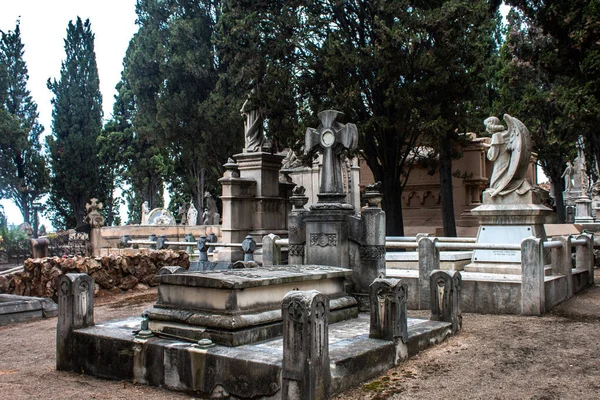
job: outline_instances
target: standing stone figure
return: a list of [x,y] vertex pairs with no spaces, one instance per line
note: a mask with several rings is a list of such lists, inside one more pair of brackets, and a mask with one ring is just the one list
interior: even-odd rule
[[567,161],[565,170],[564,171],[561,177],[566,179],[565,180],[565,192],[570,192],[573,186],[573,166],[570,161]]
[[193,226],[197,225],[198,212],[193,203],[194,202],[191,202],[187,214],[187,224],[191,226]]
[[249,103],[251,96],[254,92],[254,89],[243,104],[240,110],[242,117],[244,117],[245,145],[244,153],[259,152],[261,149],[264,143],[265,139],[263,132],[263,118],[259,109],[250,109],[250,105]]
[[492,136],[489,149],[487,154],[487,158],[494,162],[492,175],[490,181],[490,187],[487,191],[492,198],[497,195],[504,196],[516,191],[520,196],[532,189],[532,185],[525,177],[530,162],[531,152],[531,138],[529,132],[522,122],[504,113],[504,120],[509,128],[505,130],[498,117],[489,117],[484,122],[486,129]]
[[585,156],[585,148],[582,135],[578,137],[576,146],[577,150],[577,156],[574,161],[574,175],[573,173],[574,186],[575,190],[580,189],[582,194],[587,194],[589,187],[589,181],[587,173],[587,164]]
[[216,205],[215,201],[212,196],[209,192],[205,192],[205,202],[206,206],[205,211],[203,214],[203,225],[218,225],[220,222],[220,214],[218,213],[218,209]]
[[147,225],[148,223],[148,219],[150,211],[149,206],[147,201],[143,201],[145,202],[142,205],[141,220],[140,224],[143,225]]
[[178,208],[178,213],[177,215],[181,216],[181,220],[180,224],[183,225],[187,225],[188,223],[187,217],[189,208],[189,204],[185,203]]

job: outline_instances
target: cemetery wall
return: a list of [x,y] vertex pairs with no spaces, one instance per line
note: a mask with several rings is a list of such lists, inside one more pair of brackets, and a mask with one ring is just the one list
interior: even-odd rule
[[164,266],[181,266],[187,269],[189,265],[189,256],[185,251],[162,250],[128,255],[111,255],[100,257],[69,257],[65,258],[53,257],[26,260],[24,264],[24,270],[11,274],[0,276],[0,293],[51,298],[56,301],[57,297],[57,286],[59,277],[67,273],[86,273],[93,277],[96,285],[96,290],[129,290],[134,288],[139,284],[154,286],[153,279],[158,270]]

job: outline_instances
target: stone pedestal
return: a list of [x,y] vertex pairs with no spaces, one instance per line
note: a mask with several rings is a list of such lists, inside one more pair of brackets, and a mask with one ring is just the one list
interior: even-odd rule
[[[285,215],[285,200],[280,196],[282,189],[286,194],[289,190],[288,185],[279,182],[279,173],[283,156],[267,153],[257,152],[255,153],[244,153],[235,155],[237,163],[230,162],[225,165],[226,171],[223,178],[218,179],[222,186],[223,222],[221,231],[222,235],[222,241],[226,243],[241,243],[248,234],[252,235],[256,241],[260,241],[265,234],[283,232],[287,227]],[[219,251],[218,260],[230,262],[241,259],[242,255],[240,249],[228,248]]]
[[576,201],[575,224],[593,223],[594,221],[591,215],[591,207],[592,201],[586,196],[580,196]]
[[[491,197],[488,191],[484,192],[484,204],[470,211],[479,219],[480,225],[477,236],[477,243],[496,243],[519,244],[526,238],[533,236],[546,241],[546,235],[544,224],[554,222],[555,216],[552,210],[541,203],[540,195],[534,189],[523,195],[514,192],[504,196]],[[476,250],[473,252],[472,263],[464,267],[465,272],[483,272],[507,274],[521,274],[521,252],[517,250]],[[544,259],[546,263],[550,263],[550,250],[545,252]]]
[[341,208],[345,204],[337,203],[322,203],[328,207],[312,209],[304,218],[306,233],[305,255],[307,263],[311,264],[336,266],[344,268],[350,268],[349,235],[348,217],[353,215],[353,208]]

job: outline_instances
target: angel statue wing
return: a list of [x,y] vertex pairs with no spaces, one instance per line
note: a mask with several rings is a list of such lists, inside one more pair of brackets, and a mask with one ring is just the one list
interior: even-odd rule
[[508,138],[507,149],[510,154],[507,168],[503,170],[501,176],[498,176],[492,187],[492,191],[490,195],[493,197],[499,194],[505,195],[515,191],[520,194],[527,192],[531,188],[531,184],[524,178],[529,166],[531,155],[531,137],[529,131],[521,121],[505,113],[503,118],[508,127]]

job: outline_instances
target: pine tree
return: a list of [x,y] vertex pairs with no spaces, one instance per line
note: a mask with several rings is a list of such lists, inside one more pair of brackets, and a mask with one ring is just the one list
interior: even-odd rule
[[49,79],[47,85],[53,94],[53,112],[52,135],[46,139],[51,159],[52,172],[51,177],[50,207],[54,225],[64,227],[80,226],[84,224],[85,204],[90,198],[95,197],[104,200],[106,196],[102,183],[101,171],[96,140],[102,127],[102,99],[99,87],[99,81],[94,48],[94,37],[89,20],[83,21],[78,17],[75,23],[69,21],[65,43],[66,57],[62,64],[59,81]]
[[47,192],[49,178],[39,140],[43,128],[37,121],[38,116],[37,107],[27,88],[28,74],[26,63],[23,59],[24,49],[20,35],[20,25],[18,21],[14,31],[1,32],[0,53],[0,79],[4,86],[0,88],[0,146],[0,196],[13,200],[20,210],[25,222],[33,225],[34,233],[37,233],[37,220],[32,214],[34,204]]

